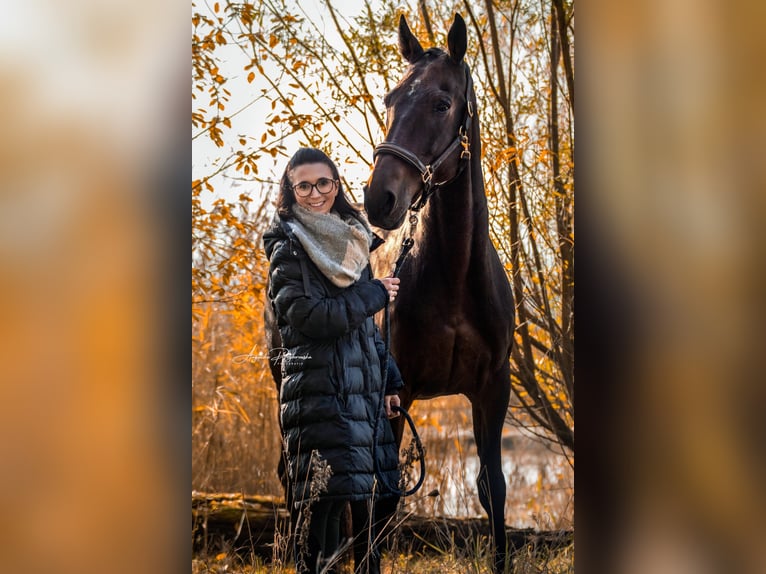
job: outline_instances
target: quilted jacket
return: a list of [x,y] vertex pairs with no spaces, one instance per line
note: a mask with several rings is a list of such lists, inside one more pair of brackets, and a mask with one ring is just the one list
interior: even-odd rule
[[[345,288],[334,286],[314,265],[288,227],[278,218],[271,229],[264,234],[265,251],[270,263],[268,297],[276,316],[282,342],[281,361],[280,416],[289,477],[295,504],[300,505],[310,497],[312,479],[319,498],[356,500],[391,494],[375,480],[374,454],[386,484],[398,485],[399,477],[397,448],[391,426],[383,411],[381,390],[383,361],[389,361],[385,394],[394,394],[404,385],[397,365],[388,353],[372,316],[384,308],[389,296],[383,284],[373,278],[369,264],[358,281]],[[317,459],[330,466],[331,476],[325,486],[315,475]],[[373,427],[377,419],[379,427],[376,434]],[[378,442],[373,449],[374,435]]]

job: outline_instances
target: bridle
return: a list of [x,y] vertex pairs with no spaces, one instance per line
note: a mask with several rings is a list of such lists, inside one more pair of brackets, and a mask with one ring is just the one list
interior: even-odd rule
[[[403,160],[413,167],[420,173],[423,186],[420,192],[414,196],[409,208],[412,211],[419,211],[437,189],[451,182],[461,174],[471,156],[469,136],[474,114],[473,105],[470,98],[473,87],[469,66],[463,62],[466,76],[466,89],[465,93],[466,105],[466,110],[463,121],[455,138],[439,156],[429,164],[425,164],[418,156],[400,145],[390,142],[383,142],[377,145],[373,152],[373,162],[382,153],[395,156]],[[460,165],[455,175],[443,181],[434,184],[434,175],[439,168],[458,148],[462,148],[460,155]]]

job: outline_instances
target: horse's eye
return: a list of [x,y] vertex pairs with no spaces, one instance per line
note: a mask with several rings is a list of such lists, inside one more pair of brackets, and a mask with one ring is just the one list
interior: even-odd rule
[[439,100],[441,101],[437,102],[434,108],[436,112],[443,113],[448,112],[451,106],[451,102],[448,100]]

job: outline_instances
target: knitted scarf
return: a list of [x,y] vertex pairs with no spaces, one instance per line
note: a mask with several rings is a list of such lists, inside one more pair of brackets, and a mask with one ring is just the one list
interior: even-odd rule
[[348,215],[344,220],[335,212],[324,214],[308,210],[295,203],[292,208],[295,219],[286,222],[298,239],[311,260],[332,283],[339,287],[347,287],[358,280],[369,261],[369,250],[372,239],[372,231],[363,216],[359,219]]

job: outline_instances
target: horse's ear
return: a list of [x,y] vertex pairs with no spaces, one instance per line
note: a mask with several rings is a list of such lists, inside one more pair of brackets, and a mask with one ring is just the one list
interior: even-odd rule
[[413,34],[408,26],[404,15],[401,15],[399,22],[399,46],[401,54],[408,62],[413,63],[421,57],[424,51],[418,40]]
[[455,63],[461,63],[465,55],[467,47],[467,34],[465,22],[460,15],[456,13],[451,27],[448,33],[448,48],[450,56]]

